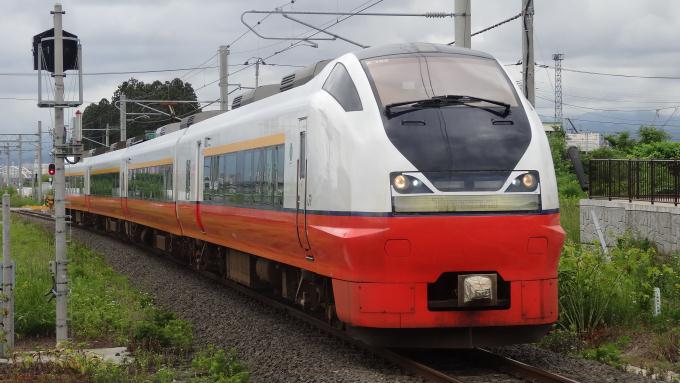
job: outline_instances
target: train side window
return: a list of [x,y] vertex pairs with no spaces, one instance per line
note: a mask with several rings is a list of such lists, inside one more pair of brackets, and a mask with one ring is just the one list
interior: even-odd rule
[[340,63],[337,63],[323,85],[323,89],[336,99],[346,112],[357,111],[362,111],[362,106],[361,101],[357,90],[351,78],[344,65]]
[[278,145],[276,147],[275,170],[276,168],[275,179],[274,204],[275,207],[282,207],[283,205],[284,176],[284,145]]

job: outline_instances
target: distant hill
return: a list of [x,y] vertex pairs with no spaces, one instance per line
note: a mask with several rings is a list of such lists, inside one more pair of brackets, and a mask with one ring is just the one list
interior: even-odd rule
[[[655,118],[655,112],[632,112],[628,113],[612,112],[589,112],[578,115],[569,115],[576,128],[580,131],[598,132],[607,134],[627,131],[635,134],[641,125],[653,125],[660,128],[664,123],[668,117]],[[680,112],[673,119],[667,122],[664,128],[670,135],[673,141],[680,141]],[[571,132],[571,126],[565,121],[567,130]],[[551,122],[551,119],[543,118],[543,122]]]

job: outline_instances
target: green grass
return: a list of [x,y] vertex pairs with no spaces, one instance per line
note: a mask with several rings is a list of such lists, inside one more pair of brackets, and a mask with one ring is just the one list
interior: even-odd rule
[[55,306],[54,301],[49,301],[45,295],[52,288],[52,280],[49,270],[49,263],[54,257],[53,238],[43,230],[13,217],[11,221],[11,254],[17,265],[16,272],[15,305],[15,328],[19,339],[34,336],[47,336],[53,334],[55,323]]
[[0,196],[7,192],[10,196],[10,207],[17,207],[32,206],[41,205],[41,202],[37,202],[32,198],[27,197],[23,197],[18,194],[17,190],[12,187],[0,189]]
[[[132,363],[120,366],[87,358],[78,352],[71,343],[59,352],[65,362],[54,367],[54,372],[42,367],[36,371],[29,366],[0,367],[0,374],[34,374],[55,373],[64,377],[74,377],[94,382],[170,382],[177,376],[186,375],[188,380],[198,382],[218,381],[239,383],[248,381],[249,376],[245,367],[237,361],[233,351],[229,353],[213,348],[198,353],[192,368],[177,369],[178,365],[188,366],[191,359],[193,333],[190,324],[155,306],[151,297],[132,287],[126,278],[107,265],[103,256],[79,244],[72,244],[68,246],[69,272],[69,319],[74,341],[84,345],[94,340],[128,346],[133,352],[134,359]],[[16,322],[17,339],[54,335],[55,305],[45,294],[53,287],[48,265],[54,257],[54,237],[40,226],[12,217],[11,234],[13,259],[17,262],[17,285],[15,291]]]
[[560,217],[561,225],[565,231],[567,240],[573,243],[580,243],[580,216],[579,197],[572,197],[570,198],[560,198]]

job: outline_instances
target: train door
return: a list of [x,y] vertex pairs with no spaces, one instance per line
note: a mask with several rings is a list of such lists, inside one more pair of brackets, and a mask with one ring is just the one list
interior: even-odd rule
[[196,221],[197,225],[201,232],[201,233],[205,234],[206,232],[202,222],[201,211],[202,192],[203,188],[202,172],[203,168],[202,153],[202,142],[197,140],[196,145],[196,153],[194,169],[195,169],[195,213]]
[[308,167],[307,124],[307,117],[303,117],[298,119],[298,158],[297,175],[296,218],[297,234],[300,246],[307,252],[311,249],[308,238],[307,223],[307,189]]

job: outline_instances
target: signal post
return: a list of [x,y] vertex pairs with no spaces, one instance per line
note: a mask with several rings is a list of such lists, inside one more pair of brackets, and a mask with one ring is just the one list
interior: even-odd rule
[[[56,340],[58,344],[68,339],[68,318],[67,303],[68,287],[66,241],[65,186],[65,161],[76,164],[82,154],[82,148],[81,136],[76,127],[70,140],[67,140],[64,124],[64,108],[77,106],[82,104],[82,81],[79,81],[80,93],[78,101],[64,101],[64,70],[77,69],[79,73],[79,79],[82,80],[82,62],[81,47],[76,36],[62,30],[62,16],[64,12],[61,4],[56,3],[52,12],[54,25],[53,31],[48,30],[34,37],[34,69],[38,70],[39,79],[43,69],[53,72],[55,100],[42,100],[42,91],[39,84],[39,107],[54,107],[54,144],[55,166],[54,183],[55,253],[55,265],[53,270],[55,283],[54,287],[56,302]],[[53,68],[49,64],[51,58],[50,49],[43,49],[43,45],[49,47],[53,43]]]

